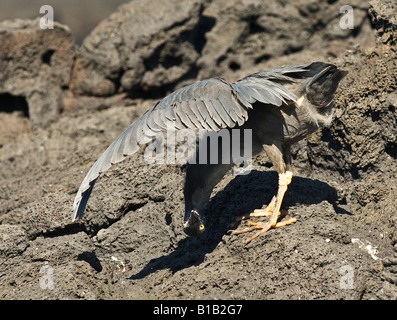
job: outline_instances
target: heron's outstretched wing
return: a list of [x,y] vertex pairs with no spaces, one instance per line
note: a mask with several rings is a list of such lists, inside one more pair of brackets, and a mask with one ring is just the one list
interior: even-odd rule
[[79,189],[74,202],[73,220],[82,216],[93,187],[98,176],[112,165],[121,161],[127,156],[133,154],[139,149],[139,145],[150,142],[155,133],[169,129],[203,129],[217,131],[223,128],[231,128],[237,125],[242,125],[248,118],[248,111],[256,101],[277,106],[281,106],[284,101],[296,101],[296,97],[281,85],[278,81],[294,81],[287,75],[307,71],[304,66],[284,68],[280,68],[268,72],[258,73],[231,84],[221,78],[216,78],[200,81],[177,90],[164,98],[132,124],[110,145],[89,170]]

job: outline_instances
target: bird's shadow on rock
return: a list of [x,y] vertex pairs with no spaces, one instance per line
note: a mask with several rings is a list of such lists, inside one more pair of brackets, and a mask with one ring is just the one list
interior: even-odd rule
[[[250,213],[255,209],[265,207],[277,191],[278,183],[277,172],[252,170],[248,175],[235,177],[228,185],[213,196],[207,208],[206,217],[206,231],[199,237],[187,237],[179,241],[175,250],[169,254],[153,259],[140,271],[129,278],[133,279],[141,279],[159,270],[170,269],[173,273],[186,268],[199,265],[204,261],[205,255],[213,251],[222,240],[223,236],[238,226],[237,218]],[[336,213],[341,214],[352,214],[338,205],[345,204],[343,199],[339,199],[336,189],[324,182],[301,177],[294,177],[292,182],[284,198],[282,208],[287,208],[299,204],[309,205],[327,201],[332,204]]]

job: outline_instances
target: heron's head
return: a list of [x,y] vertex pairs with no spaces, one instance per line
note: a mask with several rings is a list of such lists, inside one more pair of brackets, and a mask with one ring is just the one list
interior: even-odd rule
[[197,236],[201,235],[205,228],[205,227],[198,211],[194,210],[190,210],[190,211],[185,213],[185,221],[183,225],[185,233],[190,236]]

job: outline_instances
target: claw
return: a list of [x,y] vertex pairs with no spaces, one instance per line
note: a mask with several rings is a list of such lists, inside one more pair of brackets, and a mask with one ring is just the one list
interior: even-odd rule
[[233,231],[232,234],[239,234],[249,232],[260,229],[258,233],[251,237],[246,240],[246,243],[248,243],[257,237],[261,234],[266,232],[272,228],[276,228],[280,227],[296,222],[296,218],[290,218],[284,221],[278,222],[279,217],[281,217],[291,214],[287,211],[280,211],[280,207],[285,193],[287,191],[287,187],[290,183],[293,175],[292,171],[286,171],[285,173],[279,174],[279,186],[277,196],[273,197],[270,203],[266,209],[255,210],[247,216],[245,216],[239,219],[240,221],[247,219],[251,217],[257,217],[270,216],[269,222],[257,222],[247,221],[246,225],[251,227],[240,230]]

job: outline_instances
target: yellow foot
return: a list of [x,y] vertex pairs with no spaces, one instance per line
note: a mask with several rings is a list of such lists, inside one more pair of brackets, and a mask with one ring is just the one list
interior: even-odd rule
[[[265,215],[262,215],[262,211],[266,210],[264,209],[256,209],[255,211],[248,216],[245,216],[239,219],[244,220],[245,220],[245,217],[259,217],[268,216],[272,214],[272,212],[266,212]],[[284,216],[290,215],[290,212],[286,210],[281,210],[278,217],[281,218],[286,217]],[[247,226],[255,226],[260,224],[264,222],[256,222],[248,220],[246,223]],[[273,226],[273,228],[281,227],[283,225],[278,225],[284,221],[280,221],[282,222],[277,222],[276,225]],[[259,214],[257,215],[256,213],[258,210]],[[296,219],[294,218],[289,218],[292,219]]]
[[[282,227],[296,222],[298,220],[295,218],[289,218],[289,219],[282,221],[278,222],[274,225],[272,225],[271,221],[267,222],[259,222],[247,221],[246,225],[251,227],[240,230],[233,231],[232,234],[240,234],[250,232],[256,230],[261,230],[253,236],[248,238],[245,243],[248,243],[257,237],[261,234],[267,232],[269,229]],[[279,215],[282,216],[289,215],[289,212],[285,211],[284,211]]]
[[293,171],[286,171],[279,174],[279,186],[277,196],[273,198],[271,202],[267,208],[263,210],[256,210],[252,213],[247,216],[240,219],[241,220],[251,217],[268,216],[270,215],[269,221],[265,223],[261,222],[257,223],[248,221],[247,225],[251,227],[249,227],[244,229],[240,231],[235,231],[231,234],[239,234],[253,231],[254,230],[261,230],[252,237],[248,238],[245,243],[248,243],[257,237],[261,234],[266,232],[271,228],[275,228],[287,225],[296,222],[296,218],[290,218],[285,221],[278,222],[280,215],[288,215],[288,212],[280,212],[281,205],[284,195],[287,190],[287,186],[291,183],[291,180],[293,175]]

